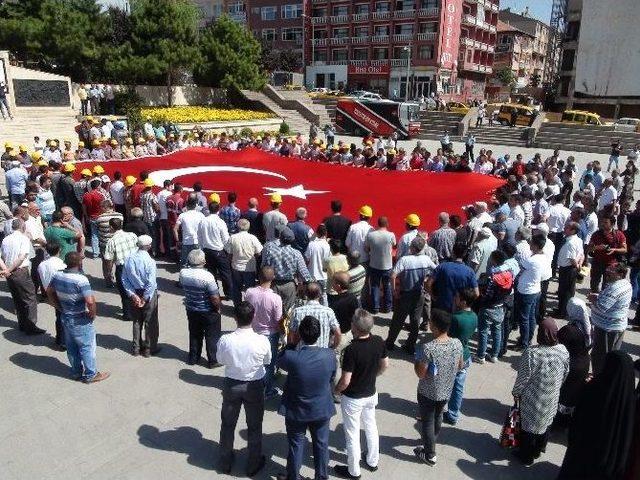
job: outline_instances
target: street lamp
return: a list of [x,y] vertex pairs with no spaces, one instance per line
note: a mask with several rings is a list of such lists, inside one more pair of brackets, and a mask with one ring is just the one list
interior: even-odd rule
[[409,83],[411,60],[411,53],[412,45],[410,44],[404,47],[403,46],[403,51],[407,51],[407,63],[406,82],[405,101],[408,102],[409,98]]
[[315,59],[315,49],[314,32],[314,28],[313,17],[304,13],[301,14],[302,20],[302,52],[303,74],[303,79],[305,89],[307,86],[306,62],[305,61],[305,42],[306,22],[307,17],[311,24],[311,56],[310,65],[313,66]]

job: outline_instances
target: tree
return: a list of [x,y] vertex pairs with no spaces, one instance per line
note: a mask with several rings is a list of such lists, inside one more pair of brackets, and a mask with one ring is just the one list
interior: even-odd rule
[[134,84],[150,77],[163,78],[167,88],[168,104],[172,105],[173,96],[172,87],[185,71],[193,67],[198,61],[198,25],[200,10],[189,0],[131,0],[131,40],[122,44],[111,58],[108,69],[114,74],[121,74],[122,78]]
[[272,72],[277,70],[291,72],[296,72],[300,70],[302,66],[301,56],[293,50],[278,50],[273,48],[273,43],[265,39],[260,39],[260,43],[262,52],[260,60],[260,64],[263,70],[267,72]]
[[234,87],[241,89],[260,90],[266,82],[266,77],[260,66],[261,47],[250,31],[224,15],[205,27],[200,36],[200,44],[201,61],[194,70],[194,80],[199,84],[225,88]]
[[509,67],[504,67],[496,72],[496,77],[503,85],[508,86],[512,86],[515,84],[516,80],[515,74],[513,72]]
[[530,78],[529,85],[534,88],[538,88],[541,84],[541,76],[538,74],[533,74]]

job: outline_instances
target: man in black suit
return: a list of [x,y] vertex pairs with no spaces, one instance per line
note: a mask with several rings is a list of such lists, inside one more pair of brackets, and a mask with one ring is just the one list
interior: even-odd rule
[[251,197],[248,202],[248,209],[243,212],[240,217],[248,220],[250,224],[249,233],[255,235],[264,245],[265,239],[265,232],[263,224],[263,214],[258,211],[258,201],[255,197]]
[[348,231],[352,223],[349,219],[341,215],[342,205],[341,200],[331,200],[331,209],[333,213],[331,216],[325,218],[322,223],[327,227],[327,237],[331,239],[341,240],[343,249],[342,253],[346,253],[347,249],[345,244]]
[[329,459],[328,446],[330,426],[330,418],[336,413],[332,395],[332,383],[336,370],[336,359],[332,349],[315,346],[320,334],[320,324],[318,319],[312,316],[306,316],[299,325],[298,332],[304,344],[299,350],[286,350],[278,362],[279,368],[288,372],[279,413],[285,417],[288,442],[287,472],[278,475],[278,480],[297,480],[303,460],[306,440],[305,436],[308,428],[311,435],[316,479],[328,479],[328,465]]

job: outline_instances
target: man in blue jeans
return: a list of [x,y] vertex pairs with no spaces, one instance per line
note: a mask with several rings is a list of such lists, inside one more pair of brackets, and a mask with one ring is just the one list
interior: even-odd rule
[[[383,216],[378,219],[378,229],[367,234],[364,247],[369,257],[369,280],[372,302],[372,312],[377,314],[379,310],[386,313],[392,310],[392,295],[391,276],[393,264],[392,259],[392,250],[396,243],[395,233],[388,231],[388,218]],[[381,307],[380,292],[381,285],[383,292],[383,297],[384,305]]]
[[458,371],[455,377],[453,388],[448,404],[447,409],[443,416],[443,420],[448,424],[455,425],[458,420],[462,403],[465,383],[468,369],[471,364],[471,355],[468,343],[475,332],[478,321],[476,314],[471,310],[471,306],[478,296],[477,292],[472,288],[466,288],[458,291],[454,298],[455,310],[449,330],[449,337],[460,339],[463,349],[463,366]]
[[94,383],[107,379],[111,373],[97,371],[96,358],[96,336],[93,321],[96,315],[96,302],[87,277],[81,272],[82,266],[82,255],[77,252],[69,252],[65,258],[66,270],[55,273],[47,289],[48,300],[61,314],[64,330],[67,353],[71,366],[73,378],[88,383]]

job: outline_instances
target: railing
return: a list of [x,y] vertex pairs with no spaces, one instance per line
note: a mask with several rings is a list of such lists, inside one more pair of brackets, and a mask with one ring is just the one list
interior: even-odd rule
[[398,10],[394,11],[394,18],[407,18],[414,17],[416,13],[414,9],[410,9],[412,10]]
[[329,0],[312,0],[312,3],[316,4],[317,3],[325,3]]
[[460,37],[460,44],[463,45],[470,47],[473,47],[474,42],[473,39],[472,39],[468,37]]
[[414,35],[412,34],[394,34],[392,37],[394,42],[409,42],[413,39]]
[[346,45],[350,43],[350,37],[332,37],[330,40],[330,44],[333,45]]
[[330,24],[331,23],[348,23],[349,21],[349,15],[335,15],[337,16],[333,16],[329,17]]
[[407,66],[407,59],[391,59],[391,66],[396,67]]
[[314,46],[326,46],[328,43],[328,38],[320,38],[318,39],[313,39],[313,42]]
[[417,16],[421,18],[438,16],[439,12],[439,8],[435,7],[431,8],[422,8],[417,10]]
[[424,33],[418,33],[417,35],[417,39],[421,41],[432,41],[436,39],[437,33],[438,32],[426,32]]
[[379,59],[377,60],[373,60],[370,62],[372,66],[378,66],[390,64],[388,59]]
[[373,12],[371,15],[371,16],[373,20],[390,19],[391,17],[391,12]]
[[358,14],[354,14],[352,15],[352,19],[354,22],[367,21],[369,18],[369,13],[362,13]]
[[359,44],[368,43],[369,41],[369,36],[361,36],[357,37],[351,37],[351,43],[354,44]]
[[324,16],[326,17],[312,17],[312,24],[323,24],[327,23],[327,19],[328,17]]
[[332,60],[327,62],[328,65],[346,65],[350,62],[347,60]]
[[472,15],[466,14],[462,16],[463,23],[465,23],[474,26],[476,25],[476,17],[475,17]]
[[374,43],[388,43],[389,41],[389,35],[376,35],[371,37],[371,42]]
[[349,63],[350,65],[359,66],[366,66],[368,62],[367,60],[350,60]]

